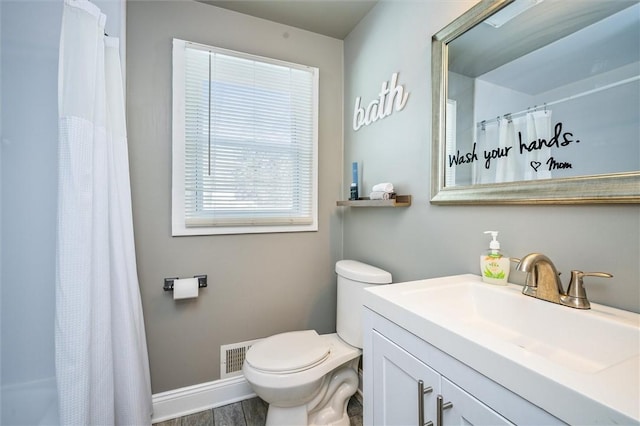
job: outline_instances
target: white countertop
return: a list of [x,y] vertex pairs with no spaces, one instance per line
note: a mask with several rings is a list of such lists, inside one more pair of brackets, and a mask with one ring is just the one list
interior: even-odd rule
[[[480,276],[469,274],[371,287],[366,290],[364,303],[367,307],[565,422],[572,424],[640,424],[640,315],[592,303],[592,310],[579,310],[535,299],[521,294],[522,287],[516,285],[498,286],[482,283]],[[504,329],[482,320],[483,313],[471,311],[493,303],[489,315],[499,318],[509,326]],[[456,287],[480,291],[484,300],[463,300],[452,290]],[[514,326],[538,335],[536,345],[528,344],[528,332],[519,337],[508,333]],[[557,346],[567,346],[569,351],[555,350],[553,343],[539,345],[548,333],[552,338],[563,339]],[[619,338],[608,331],[610,325],[622,331]],[[599,341],[598,335],[610,338],[605,344]]]

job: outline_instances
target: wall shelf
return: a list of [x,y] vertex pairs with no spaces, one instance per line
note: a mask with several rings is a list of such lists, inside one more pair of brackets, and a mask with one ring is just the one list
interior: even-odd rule
[[411,205],[411,195],[397,195],[395,199],[385,200],[372,200],[367,197],[364,197],[357,200],[343,200],[337,201],[337,206],[356,207],[407,207]]

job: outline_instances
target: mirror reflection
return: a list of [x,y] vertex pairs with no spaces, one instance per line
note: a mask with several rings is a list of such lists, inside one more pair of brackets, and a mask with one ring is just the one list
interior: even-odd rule
[[444,186],[451,187],[539,180],[640,171],[640,4],[636,1],[594,1],[516,0],[447,44],[448,58],[445,143]]

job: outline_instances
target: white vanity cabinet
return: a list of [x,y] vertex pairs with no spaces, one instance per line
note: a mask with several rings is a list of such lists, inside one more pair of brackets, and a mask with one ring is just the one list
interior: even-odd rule
[[513,424],[479,400],[474,397],[444,377],[442,377],[441,395],[443,399],[444,404],[450,403],[449,408],[441,409],[442,420],[442,424],[451,425],[511,425]]
[[[563,424],[558,419],[494,382],[383,317],[365,307],[363,320],[364,336],[364,425],[405,426],[425,424],[442,425],[498,425],[519,424],[544,425]],[[438,419],[438,396],[443,407],[440,411],[442,416]],[[426,392],[419,391],[420,381]]]
[[376,402],[372,405],[373,411],[373,421],[365,424],[388,425],[419,425],[419,413],[422,412],[422,424],[431,421],[435,424],[436,414],[436,398],[440,391],[440,375],[418,359],[376,331],[372,331],[372,339],[374,350],[372,354],[372,380],[377,386],[373,387],[372,400]]

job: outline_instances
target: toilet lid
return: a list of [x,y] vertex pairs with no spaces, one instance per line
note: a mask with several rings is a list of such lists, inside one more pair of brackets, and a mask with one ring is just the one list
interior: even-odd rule
[[305,370],[313,367],[321,363],[328,357],[330,350],[329,343],[320,337],[315,330],[307,330],[278,334],[267,338],[253,345],[247,353],[245,359],[253,368],[272,373],[291,373]]

